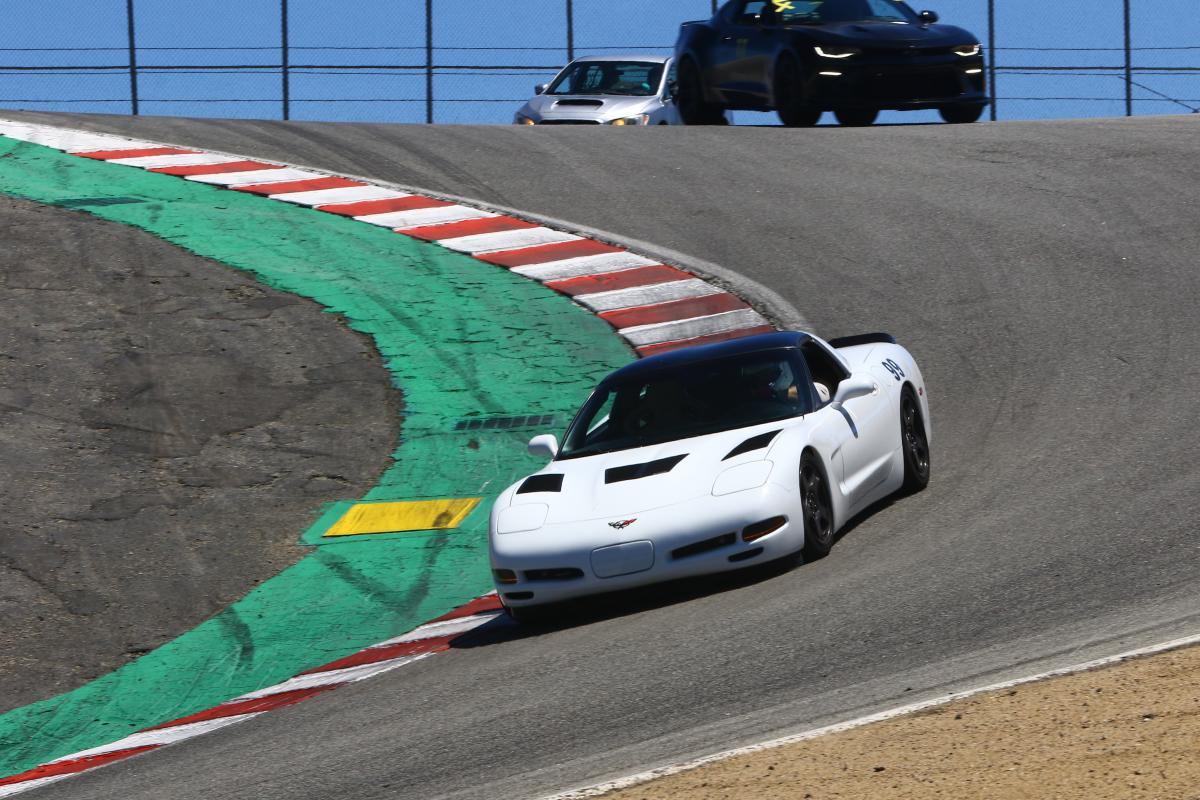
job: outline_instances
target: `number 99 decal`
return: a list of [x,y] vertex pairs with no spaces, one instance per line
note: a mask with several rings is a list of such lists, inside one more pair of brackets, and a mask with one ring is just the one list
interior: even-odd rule
[[905,377],[905,373],[901,367],[893,359],[887,359],[881,363],[895,378],[899,382]]

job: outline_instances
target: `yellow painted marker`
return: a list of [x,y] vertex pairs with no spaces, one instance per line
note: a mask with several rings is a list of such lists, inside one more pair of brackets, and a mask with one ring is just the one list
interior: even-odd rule
[[483,498],[466,498],[378,503],[359,503],[352,506],[321,538],[357,535],[457,528]]

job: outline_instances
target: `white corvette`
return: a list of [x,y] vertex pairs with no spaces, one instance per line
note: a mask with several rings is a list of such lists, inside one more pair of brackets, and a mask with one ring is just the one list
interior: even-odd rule
[[858,512],[895,491],[921,491],[929,481],[929,409],[923,378],[912,356],[888,334],[872,334],[825,341],[808,333],[783,332],[684,349],[632,363],[604,379],[578,412],[560,447],[552,434],[534,437],[528,449],[553,459],[544,469],[504,490],[492,509],[489,536],[491,566],[501,601],[514,618],[528,617],[534,608],[576,597],[734,569],[799,552],[809,561],[828,554],[837,531]]

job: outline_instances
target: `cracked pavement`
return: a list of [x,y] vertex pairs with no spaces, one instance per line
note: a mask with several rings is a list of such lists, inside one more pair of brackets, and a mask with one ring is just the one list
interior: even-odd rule
[[397,434],[399,397],[371,344],[308,301],[263,287],[243,273],[189,254],[146,233],[77,212],[0,196],[0,445],[0,712],[60,693],[110,671],[203,621],[305,553],[295,540],[326,501],[359,497],[385,468]]

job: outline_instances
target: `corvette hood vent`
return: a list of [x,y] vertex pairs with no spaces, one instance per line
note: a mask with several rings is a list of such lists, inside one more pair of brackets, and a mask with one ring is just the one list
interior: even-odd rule
[[591,99],[564,99],[556,101],[555,107],[568,107],[572,106],[587,107],[601,107],[605,103],[601,100]]
[[644,463],[611,468],[605,470],[605,483],[610,484],[619,482],[639,479],[669,472],[685,458],[686,454]]
[[521,485],[516,493],[520,494],[544,492],[561,492],[564,476],[563,474],[538,474],[527,478]]
[[722,460],[727,460],[746,453],[766,448],[781,431],[776,430],[761,434],[750,438],[744,441],[728,453]]

